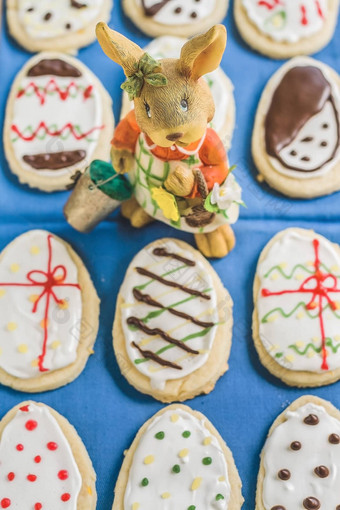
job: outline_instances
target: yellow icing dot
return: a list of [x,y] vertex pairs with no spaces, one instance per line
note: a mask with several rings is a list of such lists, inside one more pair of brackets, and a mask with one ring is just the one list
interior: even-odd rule
[[17,324],[14,322],[9,322],[7,325],[7,330],[10,331],[15,331],[17,328]]
[[331,268],[331,272],[335,273],[340,271],[340,269],[338,265],[333,265]]
[[154,461],[155,460],[153,455],[148,455],[148,456],[144,458],[144,464],[147,465],[152,464]]
[[28,348],[27,344],[20,344],[18,347],[18,352],[22,354],[24,354],[28,352]]
[[314,262],[312,261],[308,261],[306,264],[307,266],[314,267]]
[[286,361],[291,363],[292,362],[293,362],[295,358],[294,355],[286,355],[285,357]]
[[304,276],[301,274],[297,274],[295,277],[295,279],[300,281],[304,279]]
[[303,319],[304,318],[304,314],[302,311],[298,313],[296,317],[299,319]]
[[148,345],[153,339],[149,340],[151,339],[145,339],[143,340],[138,344],[143,347],[144,346]]
[[181,450],[178,455],[179,455],[180,458],[184,458],[188,456],[189,452],[190,451],[186,448],[182,450]]
[[277,320],[278,316],[279,315],[275,314],[271,316],[266,319],[267,322],[273,322]]
[[212,437],[206,437],[203,442],[204,445],[206,446],[210,445],[212,441]]
[[35,294],[31,294],[29,297],[29,301],[33,303],[34,303],[39,299],[39,295]]
[[35,245],[30,248],[30,252],[32,255],[36,255],[40,253],[40,248],[37,246]]
[[52,349],[56,350],[57,349],[61,346],[61,342],[57,340],[55,341],[51,344]]
[[339,342],[340,340],[340,335],[337,335],[334,337],[337,342]]
[[6,293],[5,289],[0,289],[0,298],[2,298],[5,294]]
[[224,476],[220,476],[218,480],[220,482],[224,482],[226,480]]
[[313,337],[312,340],[314,343],[319,343],[319,338],[317,337]]
[[178,414],[172,414],[171,417],[171,421],[174,423],[178,421],[179,419],[179,418]]
[[198,478],[195,478],[192,484],[191,489],[193,491],[197,490],[201,486],[202,480],[202,478],[200,477],[196,477]]
[[272,280],[274,281],[278,279],[279,277],[280,276],[276,273],[272,273],[271,278],[270,276],[271,280]]
[[281,27],[283,23],[283,19],[282,16],[278,15],[277,15],[273,18],[272,22],[273,24],[276,28],[280,28]]
[[338,301],[336,301],[335,304],[336,309],[339,310],[340,308],[340,302]]
[[163,369],[159,367],[157,367],[150,365],[148,368],[148,372],[152,373],[156,373],[160,371],[161,370]]
[[63,310],[67,310],[69,308],[69,304],[67,300],[63,300],[59,303],[58,304],[58,308]]
[[315,355],[315,351],[312,350],[308,352],[307,357],[309,358],[313,358]]
[[138,510],[140,508],[140,504],[137,502],[135,503],[133,503],[132,508],[132,510]]
[[92,496],[93,492],[91,487],[89,486],[87,486],[87,491],[90,496]]
[[18,264],[14,263],[12,264],[11,264],[10,268],[11,272],[15,273],[19,271],[20,270],[20,266]]
[[44,329],[46,327],[48,327],[48,319],[42,319],[42,321],[40,323],[41,328]]
[[161,495],[162,499],[169,499],[171,496],[172,495],[168,492],[166,492]]
[[299,348],[303,348],[304,346],[305,345],[303,341],[298,341],[294,344]]
[[279,266],[281,269],[285,269],[287,267],[287,263],[285,262],[281,262],[283,263],[279,264]]
[[31,366],[34,368],[38,367],[39,363],[39,360],[38,359],[34,359],[31,363]]

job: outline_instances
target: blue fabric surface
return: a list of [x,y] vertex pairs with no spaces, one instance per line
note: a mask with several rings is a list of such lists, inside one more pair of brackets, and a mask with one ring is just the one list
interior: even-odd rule
[[[268,430],[275,417],[294,399],[310,392],[288,388],[270,375],[261,365],[254,348],[251,335],[252,285],[257,259],[261,250],[273,235],[285,227],[294,226],[313,228],[333,241],[340,242],[339,220],[340,212],[339,194],[310,201],[289,200],[255,181],[256,171],[250,157],[250,139],[257,102],[268,79],[282,63],[255,54],[243,42],[237,32],[230,8],[226,23],[229,33],[228,46],[222,65],[234,83],[237,108],[237,124],[230,153],[231,164],[238,164],[236,174],[243,187],[247,209],[242,209],[240,219],[236,226],[237,248],[225,259],[212,263],[233,298],[235,326],[229,372],[219,381],[215,389],[209,396],[197,398],[189,402],[190,406],[206,414],[218,429],[232,450],[244,485],[245,510],[253,509],[260,452]],[[52,406],[66,417],[76,427],[88,450],[98,476],[98,509],[111,510],[114,487],[123,457],[123,451],[128,448],[139,427],[162,406],[151,398],[138,394],[121,376],[113,354],[111,332],[117,294],[130,260],[146,243],[164,236],[176,236],[193,244],[193,237],[156,222],[142,230],[135,230],[116,213],[89,235],[77,234],[63,219],[62,208],[68,196],[66,192],[49,195],[21,186],[9,170],[2,151],[0,181],[0,249],[16,236],[32,228],[45,228],[68,240],[83,259],[90,272],[102,301],[100,328],[95,351],[82,375],[69,386],[34,398]],[[112,95],[116,120],[119,116],[123,74],[119,67],[109,62],[97,43],[79,52],[79,58],[97,74]],[[0,108],[3,119],[6,100],[12,80],[30,55],[9,38],[3,19],[1,54]],[[116,0],[110,25],[144,46],[149,39],[136,30],[123,15],[120,2]],[[316,57],[340,71],[340,26],[331,43]],[[10,408],[29,396],[0,386],[0,416],[4,415]],[[340,408],[339,383],[331,386],[311,392],[332,402]]]

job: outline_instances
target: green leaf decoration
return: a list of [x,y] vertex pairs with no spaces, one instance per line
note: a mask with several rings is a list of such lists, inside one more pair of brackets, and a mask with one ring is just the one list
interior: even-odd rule
[[219,212],[219,206],[218,208],[217,204],[211,204],[211,197],[212,193],[211,191],[205,200],[204,205],[204,207],[208,212],[217,213]]
[[130,76],[121,86],[121,87],[129,96],[130,101],[134,100],[136,97],[140,97],[143,86],[145,82],[155,87],[167,86],[168,81],[165,75],[161,73],[161,67],[160,63],[151,57],[148,53],[144,53],[139,62],[134,65],[135,73]]

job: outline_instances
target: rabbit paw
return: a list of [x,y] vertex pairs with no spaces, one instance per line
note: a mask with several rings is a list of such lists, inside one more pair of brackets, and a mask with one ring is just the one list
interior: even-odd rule
[[195,238],[197,246],[203,255],[210,258],[223,258],[234,248],[235,244],[235,236],[233,231],[230,225],[226,224],[221,226],[213,232],[204,234],[195,234]]
[[183,197],[190,195],[195,183],[195,179],[194,175],[192,171],[189,167],[182,165],[177,165],[173,172],[169,175],[164,184],[165,188],[171,193],[176,196]]
[[112,147],[111,151],[111,155],[112,165],[114,169],[117,173],[122,174],[126,173],[130,171],[134,168],[135,158],[133,154],[129,151],[125,149],[117,149]]
[[134,197],[122,203],[121,208],[121,212],[122,216],[130,220],[131,225],[136,228],[140,228],[154,221],[152,217],[147,214],[142,208]]

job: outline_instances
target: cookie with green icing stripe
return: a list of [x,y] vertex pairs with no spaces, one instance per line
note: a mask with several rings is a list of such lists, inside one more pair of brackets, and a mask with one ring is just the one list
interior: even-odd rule
[[333,383],[340,379],[340,247],[310,229],[290,228],[279,233],[269,242],[262,252],[258,264],[254,284],[254,294],[253,335],[256,349],[264,366],[273,374],[291,386],[306,387],[320,386]]
[[213,269],[203,256],[186,243],[173,239],[161,239],[147,246],[136,255],[129,267],[119,293],[113,330],[113,341],[116,357],[122,373],[136,389],[164,402],[184,401],[200,394],[212,391],[218,379],[228,368],[232,331],[232,300]]
[[126,454],[116,485],[113,510],[129,509],[134,510],[147,510],[152,507],[161,510],[198,510],[202,507],[206,510],[239,510],[243,502],[241,490],[242,485],[231,452],[218,432],[205,416],[182,405],[176,404],[167,407],[155,415],[143,425]]

